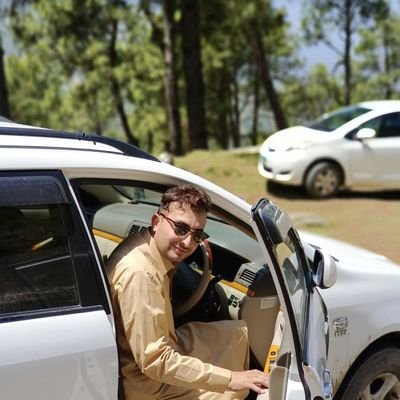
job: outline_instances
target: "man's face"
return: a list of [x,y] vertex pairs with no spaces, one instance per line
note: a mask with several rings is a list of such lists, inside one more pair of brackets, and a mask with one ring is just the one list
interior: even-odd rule
[[181,208],[178,203],[171,203],[169,206],[169,210],[162,210],[163,215],[157,214],[152,217],[152,226],[154,234],[154,238],[158,248],[162,256],[170,260],[172,263],[177,264],[194,252],[198,245],[192,238],[192,233],[188,232],[185,236],[178,236],[174,231],[174,225],[173,221],[177,223],[184,223],[192,229],[203,230],[206,223],[206,212],[195,212],[190,208]]

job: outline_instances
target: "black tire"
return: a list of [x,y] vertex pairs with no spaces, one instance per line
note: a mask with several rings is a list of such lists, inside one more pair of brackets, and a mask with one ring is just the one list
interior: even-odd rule
[[331,197],[337,194],[342,183],[342,172],[338,166],[330,162],[321,162],[311,167],[307,174],[305,178],[304,185],[306,191],[311,197],[316,198],[326,198]]
[[359,366],[355,370],[353,374],[347,382],[345,386],[341,391],[342,393],[335,396],[335,400],[392,400],[400,398],[400,348],[389,347],[381,349],[365,358]]

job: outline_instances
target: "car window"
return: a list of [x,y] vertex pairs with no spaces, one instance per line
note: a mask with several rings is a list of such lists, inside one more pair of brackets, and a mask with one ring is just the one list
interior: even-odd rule
[[361,125],[358,129],[365,128],[373,128],[376,132],[376,138],[399,137],[400,135],[400,113],[393,113],[386,115],[375,118]]
[[103,289],[99,285],[99,275],[94,263],[90,247],[77,219],[76,213],[61,180],[61,174],[56,172],[48,174],[0,174],[0,315],[7,313],[22,313],[59,308],[102,304],[108,312]]
[[78,295],[71,258],[68,247],[68,233],[62,221],[62,214],[66,214],[61,206],[49,204],[38,207],[0,207],[0,223],[2,228],[0,234],[0,281],[2,285],[0,296],[0,313],[27,311],[74,305],[78,304]]
[[330,132],[338,128],[342,125],[363,114],[370,111],[370,109],[364,107],[356,106],[347,106],[349,107],[344,107],[334,112],[325,114],[318,119],[313,123],[308,126],[309,128],[323,131]]
[[290,231],[282,242],[276,246],[276,253],[279,264],[286,279],[285,280],[286,285],[290,298],[295,316],[300,338],[304,339],[306,335],[306,324],[308,301],[308,288],[306,279],[307,267],[305,267],[299,255],[303,253],[301,249],[296,249],[297,240],[292,240],[292,235]]
[[0,299],[0,314],[7,313],[15,313],[61,307],[73,306],[79,303],[78,290],[75,277],[72,258],[70,254],[69,237],[74,232],[72,218],[67,200],[58,180],[51,176],[2,176],[0,178],[0,280],[1,284]]

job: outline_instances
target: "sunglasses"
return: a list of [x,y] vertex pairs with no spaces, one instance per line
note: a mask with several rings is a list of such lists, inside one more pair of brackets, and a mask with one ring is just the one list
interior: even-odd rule
[[183,237],[188,235],[188,233],[191,233],[192,239],[195,243],[199,244],[201,243],[208,238],[209,238],[209,235],[202,230],[198,229],[193,229],[191,228],[186,224],[182,222],[176,222],[164,214],[160,212],[158,214],[165,218],[170,225],[173,229],[175,234],[179,237]]

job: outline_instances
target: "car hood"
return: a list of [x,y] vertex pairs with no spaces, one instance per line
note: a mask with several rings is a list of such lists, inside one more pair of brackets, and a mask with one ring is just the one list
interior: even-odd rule
[[264,150],[284,151],[293,146],[301,144],[303,145],[312,143],[313,144],[328,141],[335,139],[335,135],[332,135],[332,132],[325,132],[313,129],[303,126],[294,126],[279,131],[273,134],[266,140],[261,148],[261,152]]
[[319,247],[331,255],[334,259],[338,261],[338,268],[350,269],[354,270],[358,269],[362,270],[369,269],[375,269],[381,271],[384,269],[400,272],[400,266],[383,255],[374,252],[339,240],[330,238],[305,231],[299,233],[302,241],[314,247]]

